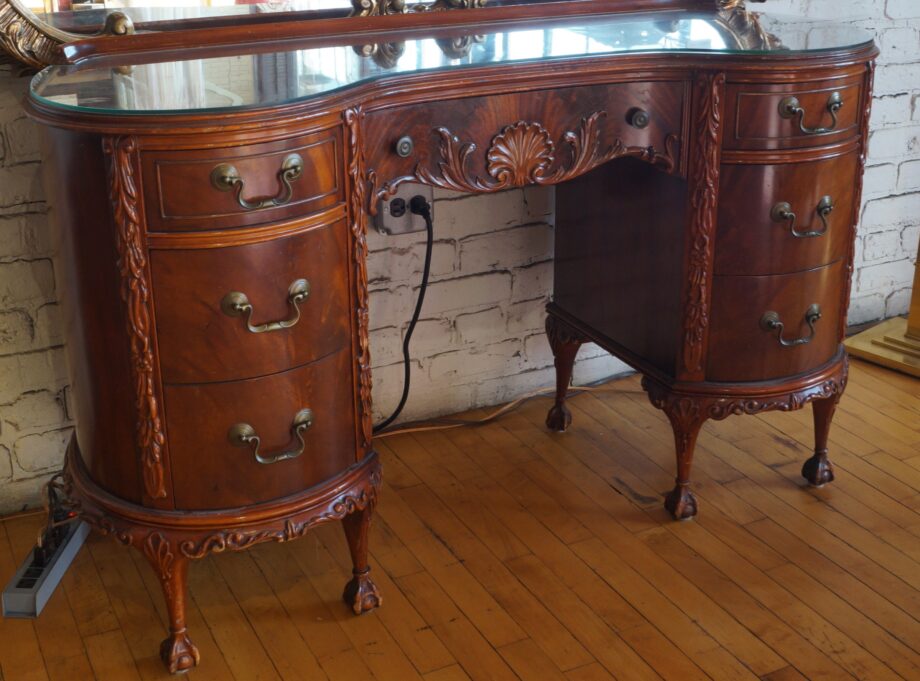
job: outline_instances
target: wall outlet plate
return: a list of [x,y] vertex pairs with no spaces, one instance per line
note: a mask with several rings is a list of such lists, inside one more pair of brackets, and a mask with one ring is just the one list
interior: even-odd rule
[[387,201],[380,202],[375,220],[376,229],[382,234],[391,235],[405,234],[414,232],[425,231],[426,227],[424,218],[411,212],[409,208],[409,201],[418,194],[425,198],[432,207],[432,219],[434,215],[433,188],[429,186],[415,183],[403,183],[397,189],[396,193]]

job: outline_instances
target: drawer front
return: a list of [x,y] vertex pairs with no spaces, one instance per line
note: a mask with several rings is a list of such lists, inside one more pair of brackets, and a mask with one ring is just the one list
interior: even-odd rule
[[[372,112],[367,115],[365,138],[383,142],[368,151],[368,167],[375,170],[381,182],[415,174],[418,165],[437,179],[446,176],[441,163],[455,162],[456,175],[470,184],[478,178],[489,188],[501,183],[502,173],[513,179],[508,186],[518,186],[534,175],[551,176],[555,171],[570,169],[575,163],[572,140],[590,153],[594,148],[600,155],[619,142],[638,151],[654,147],[655,152],[671,158],[675,172],[680,166],[679,144],[687,89],[683,82],[644,82],[592,86],[419,103],[410,106]],[[456,136],[453,159],[445,157],[445,141],[450,136]],[[463,149],[472,142],[476,147],[462,160]],[[399,141],[408,139],[413,143],[403,147],[400,156]],[[586,135],[583,143],[577,139],[583,131]],[[596,114],[593,123],[582,124]],[[566,133],[573,133],[569,142]]]
[[[332,477],[355,462],[356,452],[351,356],[350,350],[344,349],[335,354],[304,367],[273,376],[238,382],[165,387],[165,400],[176,509],[197,510],[239,507],[274,499],[303,491]],[[302,450],[299,455],[271,463],[259,463],[253,442],[240,444],[239,432],[254,434],[259,438],[258,456],[267,461]],[[311,411],[310,425],[296,433],[297,414],[306,409]]]
[[722,165],[722,172],[714,270],[716,274],[753,275],[791,273],[825,265],[846,255],[851,234],[858,163],[857,153],[853,152],[845,156],[822,160],[784,164],[744,165]]
[[[310,362],[348,345],[350,338],[348,243],[347,223],[341,221],[282,239],[240,246],[187,250],[154,250],[151,257],[162,379],[168,383],[190,383],[245,379],[279,372]],[[239,309],[247,303],[252,310]]]
[[[712,320],[708,347],[707,380],[721,382],[761,381],[796,375],[817,367],[831,359],[842,340],[839,335],[845,268],[842,260],[824,267],[794,274],[766,276],[714,277],[712,299]],[[813,304],[820,307],[821,318],[813,323],[814,331],[812,336],[806,317]],[[782,330],[764,323],[767,313],[775,313],[774,320],[783,324]],[[810,337],[807,343],[796,342]]]
[[723,146],[730,149],[779,149],[825,145],[858,135],[861,116],[862,89],[863,85],[862,77],[854,77],[841,81],[825,81],[795,84],[729,84],[727,88],[726,121]]
[[316,134],[263,144],[235,147],[163,152],[151,151],[143,154],[142,162],[148,231],[194,231],[242,227],[304,215],[333,206],[343,200],[342,153],[340,130],[328,130]]

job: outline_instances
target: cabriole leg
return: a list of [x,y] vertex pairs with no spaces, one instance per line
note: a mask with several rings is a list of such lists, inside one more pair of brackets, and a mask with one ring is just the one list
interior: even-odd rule
[[342,522],[349,547],[353,564],[353,577],[346,585],[343,595],[343,600],[359,615],[382,605],[382,599],[376,586],[370,576],[370,568],[368,564],[368,534],[373,508],[371,503],[365,508],[354,512],[345,517]]
[[161,643],[160,654],[161,658],[168,671],[173,674],[185,672],[196,666],[200,660],[199,652],[188,636],[186,625],[187,578],[189,559],[174,552],[169,542],[158,532],[147,537],[143,547],[143,552],[159,578],[164,593],[169,616],[169,636]]
[[571,413],[564,404],[572,377],[574,362],[580,346],[585,341],[570,327],[550,314],[546,320],[546,331],[553,354],[556,373],[556,388],[555,403],[548,413],[546,420],[547,428],[557,432],[564,432],[571,423],[572,419]]
[[834,480],[833,468],[827,456],[827,450],[828,434],[840,395],[835,395],[825,399],[813,400],[812,405],[815,434],[815,451],[813,456],[804,463],[802,470],[803,477],[813,486],[820,487]]
[[[690,474],[696,441],[701,427],[705,419],[697,416],[699,409],[697,405],[689,410],[693,415],[686,413],[682,409],[667,410],[674,434],[677,465],[677,474],[675,487],[665,498],[665,507],[675,519],[680,520],[691,518],[697,514],[697,502],[690,488]],[[684,401],[680,400],[677,404]]]

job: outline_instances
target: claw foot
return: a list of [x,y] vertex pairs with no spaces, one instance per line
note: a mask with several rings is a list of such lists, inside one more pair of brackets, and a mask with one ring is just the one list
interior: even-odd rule
[[198,665],[200,658],[199,651],[189,638],[185,629],[181,631],[173,633],[161,643],[160,656],[169,673],[174,674],[186,672]]
[[808,482],[811,486],[820,487],[834,480],[833,467],[828,459],[826,450],[816,453],[802,465],[802,475]]
[[697,503],[695,497],[689,487],[689,483],[678,483],[672,491],[667,496],[665,502],[665,508],[671,513],[675,520],[683,520],[691,518],[697,514]]
[[566,431],[572,421],[572,417],[571,413],[564,404],[557,404],[552,407],[548,413],[546,420],[546,426],[551,430],[557,432],[562,432]]
[[346,585],[343,595],[343,599],[352,609],[357,616],[380,606],[382,602],[382,598],[376,586],[369,575],[369,569],[362,572],[353,572],[354,576]]

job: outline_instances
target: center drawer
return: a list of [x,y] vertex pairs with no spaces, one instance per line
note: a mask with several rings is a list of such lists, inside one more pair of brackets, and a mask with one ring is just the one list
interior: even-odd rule
[[854,210],[855,190],[858,168],[858,156],[855,150],[841,156],[811,161],[777,164],[725,164],[722,168],[714,270],[715,274],[747,275],[782,274],[810,269],[827,264],[845,256],[849,247]]
[[347,223],[343,221],[316,227],[291,237],[240,246],[214,248],[153,250],[151,255],[161,372],[165,383],[190,383],[244,379],[281,372],[327,355],[350,343],[348,240]]
[[[334,476],[356,461],[356,438],[352,382],[351,350],[347,348],[304,367],[272,376],[244,381],[196,385],[165,386],[165,401],[176,509],[199,510],[238,507],[262,502],[301,492]],[[257,437],[258,441],[240,442],[239,433],[248,433]],[[302,415],[309,408],[309,419]]]

